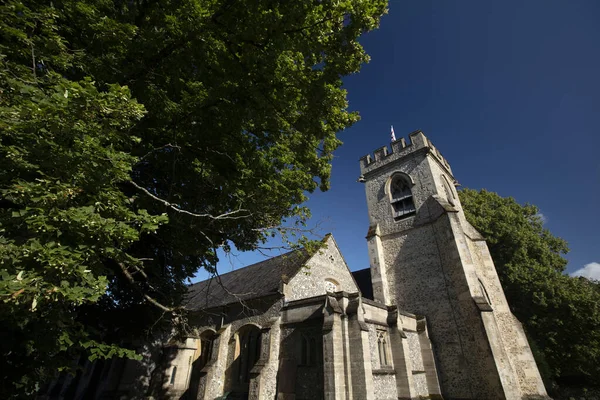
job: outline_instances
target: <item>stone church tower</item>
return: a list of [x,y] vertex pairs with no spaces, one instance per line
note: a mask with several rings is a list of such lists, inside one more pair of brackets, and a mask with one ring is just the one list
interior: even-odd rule
[[456,180],[448,163],[421,131],[410,133],[409,145],[403,138],[393,142],[389,153],[387,146],[376,150],[373,159],[370,154],[361,159],[361,182],[365,182],[370,225],[367,237],[375,301],[419,315],[426,315],[444,399],[525,399],[548,398],[541,378],[520,322],[514,317],[509,308],[484,238],[466,220],[455,188]]

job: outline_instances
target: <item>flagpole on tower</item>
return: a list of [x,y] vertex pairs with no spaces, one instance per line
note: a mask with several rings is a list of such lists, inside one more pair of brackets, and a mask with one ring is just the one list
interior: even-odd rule
[[391,127],[391,140],[392,142],[396,141],[395,132],[394,134],[393,124]]

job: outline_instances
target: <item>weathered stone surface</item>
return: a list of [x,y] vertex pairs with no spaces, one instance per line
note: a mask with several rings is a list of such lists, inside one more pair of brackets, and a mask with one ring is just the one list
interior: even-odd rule
[[301,269],[290,280],[285,289],[285,297],[287,301],[297,300],[326,294],[326,287],[325,282],[328,280],[337,284],[336,291],[342,291],[353,293],[358,291],[357,286],[335,241],[330,234],[325,242],[325,246],[306,262],[305,267]]
[[396,389],[395,380],[393,375],[385,374],[374,374],[375,400],[394,400],[398,399]]

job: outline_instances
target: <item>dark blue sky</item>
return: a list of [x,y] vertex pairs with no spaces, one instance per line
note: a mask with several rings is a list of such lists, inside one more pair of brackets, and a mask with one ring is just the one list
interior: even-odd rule
[[[511,1],[414,1],[391,1],[378,30],[368,34],[360,41],[372,58],[360,73],[345,79],[351,109],[361,112],[362,121],[339,135],[345,144],[335,153],[331,191],[314,194],[308,204],[312,208],[314,222],[322,220],[322,231],[332,232],[352,270],[369,267],[365,240],[368,224],[364,186],[357,182],[360,157],[389,142],[390,124],[394,126],[398,138],[418,129],[423,130],[452,166],[455,176],[463,187],[482,188],[539,206],[552,233],[567,240],[570,246],[568,272],[594,262],[600,262],[600,158],[598,154],[600,127],[600,0],[553,1],[543,0]],[[243,254],[232,260],[223,260],[219,271],[225,272],[258,260],[258,256]]]

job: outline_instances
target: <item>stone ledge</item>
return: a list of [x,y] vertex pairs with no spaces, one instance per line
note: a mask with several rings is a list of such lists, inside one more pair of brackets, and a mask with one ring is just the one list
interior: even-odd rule
[[373,375],[395,375],[396,373],[395,369],[391,368],[387,368],[373,369],[372,372]]

